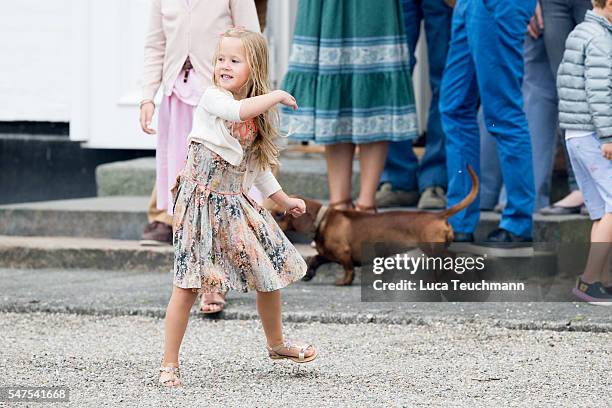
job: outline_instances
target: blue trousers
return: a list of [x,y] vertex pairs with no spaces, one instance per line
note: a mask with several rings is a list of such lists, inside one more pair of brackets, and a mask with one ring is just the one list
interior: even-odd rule
[[411,73],[416,63],[415,51],[423,18],[428,48],[429,78],[432,95],[431,104],[429,108],[425,153],[420,163],[414,153],[411,140],[390,143],[381,182],[390,182],[394,188],[407,191],[418,190],[422,191],[428,187],[439,186],[446,188],[447,181],[444,136],[440,120],[439,107],[439,91],[448,49],[452,11],[443,0],[402,0],[402,6],[405,29],[408,39]]
[[[524,56],[525,70],[523,85],[524,108],[527,118],[532,142],[535,192],[535,211],[549,205],[553,164],[556,147],[558,123],[557,96],[555,79],[551,71],[548,57],[543,36],[536,40],[527,35],[525,42]],[[479,123],[481,130],[481,157],[487,157],[481,164],[481,209],[492,209],[498,202],[505,206],[507,199],[503,184],[496,143],[486,129],[482,115],[482,111],[479,111]]]
[[[499,226],[519,236],[531,238],[533,226],[534,187],[531,145],[521,89],[523,74],[523,43],[528,22],[535,9],[535,0],[510,1],[504,0],[458,0],[453,15],[451,41],[442,83],[440,101],[441,120],[446,137],[447,171],[449,179],[447,196],[449,208],[466,196],[472,187],[466,168],[469,163],[478,174],[480,170],[480,138],[477,117],[479,97],[483,110],[485,127],[496,140],[504,183],[507,190],[507,202]],[[450,222],[455,231],[469,234],[475,230],[479,220],[479,198],[465,210],[450,218]]]

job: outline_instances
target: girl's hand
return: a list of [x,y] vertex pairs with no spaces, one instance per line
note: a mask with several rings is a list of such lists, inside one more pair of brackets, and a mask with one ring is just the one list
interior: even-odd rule
[[155,108],[153,102],[148,102],[142,104],[140,108],[140,124],[143,131],[144,132],[151,135],[156,134],[156,131],[150,127]]
[[295,110],[298,108],[297,103],[295,99],[292,95],[287,92],[281,90],[280,90],[273,91],[277,93],[279,99],[279,103],[291,107]]
[[306,209],[305,203],[302,199],[289,197],[285,203],[285,210],[295,217],[298,217],[305,213]]

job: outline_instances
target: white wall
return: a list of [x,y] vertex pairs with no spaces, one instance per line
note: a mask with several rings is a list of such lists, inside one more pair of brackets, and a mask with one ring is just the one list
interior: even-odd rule
[[[21,0],[11,1],[5,0],[1,2],[0,27],[0,121],[51,121],[66,122],[70,121],[71,107],[71,60],[70,54],[71,38],[71,0]],[[269,17],[268,21],[271,35],[278,35],[288,27],[290,34],[286,37],[274,42],[280,57],[288,58],[288,45],[291,40],[293,21],[286,21],[286,16],[294,17],[297,0],[269,0]],[[275,70],[273,80],[277,81],[286,68],[286,62],[274,66]]]
[[[71,48],[75,43],[72,38],[73,28],[80,31],[82,27],[72,27],[72,13],[75,9],[74,5],[92,0],[3,0],[0,16],[0,121],[46,121],[69,122],[71,117],[74,82],[79,80],[78,76],[73,75],[74,69],[73,64],[79,64],[79,59],[74,60],[71,56]],[[269,0],[268,15],[268,34],[274,59],[272,77],[274,84],[278,85],[286,68],[293,29],[297,0]],[[420,123],[425,123],[426,113],[422,108],[428,105],[429,96],[428,87],[418,86],[427,83],[426,66],[422,43],[418,53],[420,62],[417,66],[414,79]],[[89,135],[83,134],[77,140],[87,140]],[[83,66],[76,68],[86,70],[92,67]],[[82,86],[77,88],[87,92]],[[146,0],[139,0],[136,4]]]
[[70,0],[23,0],[11,1],[5,0],[1,2],[0,23],[0,121],[55,121],[68,122],[70,117],[70,96],[71,92],[70,79],[70,57],[71,15]]

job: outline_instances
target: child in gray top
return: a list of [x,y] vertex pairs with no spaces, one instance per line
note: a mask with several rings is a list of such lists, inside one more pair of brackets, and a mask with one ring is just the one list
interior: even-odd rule
[[578,184],[585,199],[585,204],[593,221],[591,236],[591,246],[588,260],[584,272],[578,279],[573,293],[581,299],[593,304],[612,306],[612,289],[609,260],[612,244],[612,89],[612,0],[593,0],[593,10],[587,12],[584,22],[578,25],[567,39],[564,56],[558,72],[557,84],[559,97],[560,126],[564,129],[568,151]]

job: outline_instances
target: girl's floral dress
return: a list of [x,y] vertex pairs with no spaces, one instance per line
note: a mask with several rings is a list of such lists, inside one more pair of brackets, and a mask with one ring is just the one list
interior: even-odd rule
[[250,198],[242,188],[249,158],[253,151],[252,144],[257,135],[254,123],[250,121],[237,123],[226,122],[231,134],[239,140],[244,152],[243,159],[239,165],[233,166],[200,143],[192,142],[189,147],[186,166],[178,178],[173,193],[174,201],[173,242],[175,255],[174,262],[174,285],[181,288],[189,288],[199,292],[222,292],[230,289],[245,292],[249,290],[270,291],[282,288],[304,276],[307,266],[302,257],[280,229],[269,212]]

